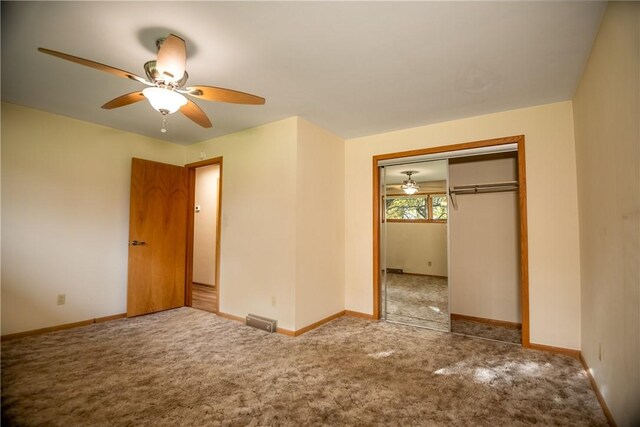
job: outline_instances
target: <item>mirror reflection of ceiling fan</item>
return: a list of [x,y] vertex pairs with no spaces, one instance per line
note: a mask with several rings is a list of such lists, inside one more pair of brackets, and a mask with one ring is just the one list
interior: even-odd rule
[[135,103],[147,99],[153,108],[162,114],[163,121],[162,132],[166,132],[166,116],[179,111],[193,121],[204,128],[208,128],[212,126],[209,119],[199,106],[183,95],[186,95],[209,101],[256,105],[261,105],[265,103],[265,99],[257,96],[229,89],[207,86],[193,86],[185,87],[188,77],[186,70],[186,45],[183,39],[173,34],[169,34],[166,38],[159,39],[156,43],[158,50],[157,59],[145,63],[144,67],[148,80],[132,73],[97,62],[40,47],[39,51],[50,55],[122,77],[137,81],[147,86],[143,90],[129,93],[118,97],[104,104],[102,109],[114,109]]
[[390,184],[386,185],[386,190],[394,193],[397,192],[402,192],[409,195],[415,194],[419,191],[428,192],[433,192],[444,191],[446,184],[445,180],[432,181],[416,182],[412,177],[412,175],[418,174],[418,171],[403,171],[399,173],[407,175],[407,179],[402,182],[402,184]]

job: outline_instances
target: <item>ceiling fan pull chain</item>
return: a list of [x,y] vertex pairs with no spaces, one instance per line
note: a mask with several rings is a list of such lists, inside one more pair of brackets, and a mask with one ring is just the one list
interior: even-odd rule
[[162,126],[161,131],[162,133],[166,133],[167,132],[166,128],[167,116],[166,114],[162,114]]

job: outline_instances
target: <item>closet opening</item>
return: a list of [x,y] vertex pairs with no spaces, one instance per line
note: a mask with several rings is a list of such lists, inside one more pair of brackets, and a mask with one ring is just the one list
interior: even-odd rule
[[450,236],[451,324],[451,332],[517,344],[521,344],[521,313],[519,280],[520,258],[519,249],[518,190],[517,151],[449,159]]
[[189,208],[187,236],[187,271],[185,295],[185,305],[208,312],[218,313],[220,304],[219,264],[220,254],[220,222],[221,202],[222,158],[217,158],[195,163],[186,166],[189,170]]
[[416,326],[514,343],[529,347],[529,318],[526,201],[526,180],[524,135],[504,138],[373,156],[374,221],[373,240],[373,286],[374,318]]

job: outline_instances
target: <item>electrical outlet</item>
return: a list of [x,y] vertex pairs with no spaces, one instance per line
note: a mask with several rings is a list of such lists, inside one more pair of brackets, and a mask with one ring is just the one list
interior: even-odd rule
[[428,261],[428,266],[432,266],[432,262],[430,261]]
[[271,300],[271,304],[274,308],[276,305],[276,297],[274,296],[272,296]]
[[58,295],[57,296],[57,305],[64,305],[66,302],[66,295],[64,294],[60,294]]

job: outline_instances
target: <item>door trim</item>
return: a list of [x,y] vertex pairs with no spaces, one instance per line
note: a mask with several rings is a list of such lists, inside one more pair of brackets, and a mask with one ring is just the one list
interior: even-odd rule
[[451,145],[377,155],[372,157],[373,177],[373,287],[373,319],[380,319],[381,288],[380,259],[380,178],[378,170],[378,162],[382,160],[397,159],[415,156],[440,153],[445,153],[469,149],[496,146],[517,143],[517,152],[519,188],[518,194],[519,200],[520,244],[520,284],[522,324],[522,347],[530,347],[529,298],[528,240],[526,182],[525,143],[525,135],[517,135],[508,137],[469,142]]
[[185,305],[191,307],[192,303],[193,260],[194,242],[195,189],[196,169],[202,167],[219,164],[219,177],[217,199],[216,239],[215,274],[216,302],[216,308],[215,313],[218,314],[220,310],[220,260],[221,220],[223,169],[223,157],[217,157],[188,164],[185,165],[189,173],[188,192],[188,206],[190,213],[187,217],[187,239],[186,262],[185,297]]

